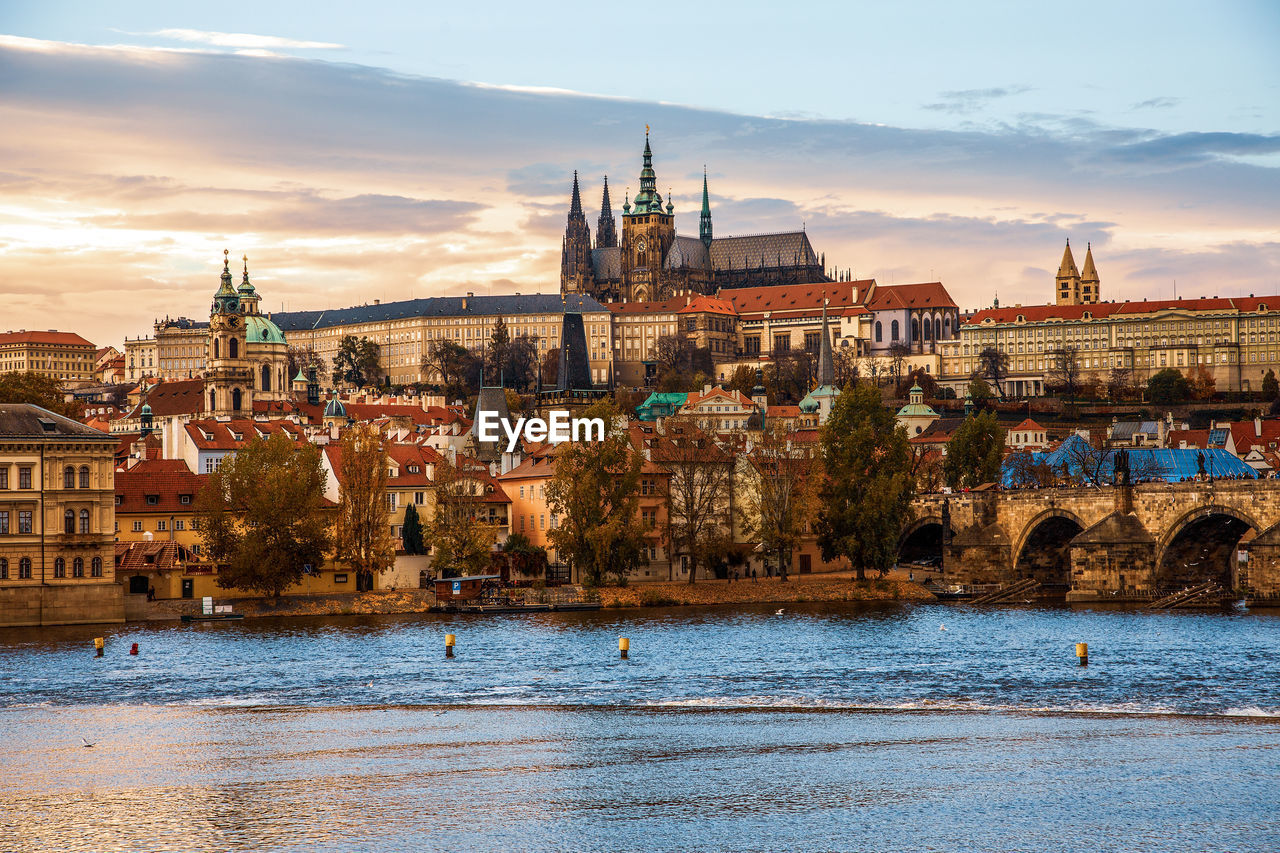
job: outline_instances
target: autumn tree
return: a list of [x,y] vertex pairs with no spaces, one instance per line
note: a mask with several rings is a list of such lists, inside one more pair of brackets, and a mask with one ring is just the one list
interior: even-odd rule
[[879,391],[871,385],[847,388],[836,400],[821,433],[824,476],[820,492],[816,531],[824,560],[847,558],[861,581],[869,569],[885,574],[896,559],[898,538],[909,513],[914,491],[909,447],[905,430],[882,404]]
[[235,454],[224,457],[196,498],[195,514],[206,553],[219,566],[217,582],[220,587],[249,590],[278,597],[286,588],[299,582],[307,567],[318,568],[331,545],[330,514],[323,499],[325,480],[318,449],[309,443],[298,443],[279,433],[266,440],[255,439],[244,444]]
[[[548,349],[541,358],[538,383],[542,386],[555,386],[558,378],[559,354],[560,350],[557,346]],[[542,391],[541,387],[535,390]]]
[[965,420],[948,443],[947,453],[943,465],[943,472],[947,483],[953,488],[972,488],[985,483],[999,481],[1006,433],[999,425],[993,412],[984,412]]
[[1082,369],[1078,346],[1070,345],[1047,352],[1048,369],[1045,378],[1045,384],[1047,389],[1066,396],[1070,404],[1074,404],[1081,391],[1082,383]]
[[23,403],[36,405],[58,414],[75,419],[82,417],[84,412],[83,404],[78,400],[67,401],[60,383],[55,379],[33,371],[17,372],[0,373],[0,403]]
[[1187,381],[1189,392],[1193,399],[1204,401],[1211,400],[1216,390],[1216,381],[1208,370],[1203,365],[1197,365],[1189,370]]
[[388,457],[380,432],[370,424],[349,428],[343,433],[339,446],[340,469],[338,473],[340,491],[335,550],[338,559],[348,564],[357,576],[357,591],[373,589],[373,576],[394,567],[395,547],[390,531],[387,493]]
[[1261,384],[1261,390],[1263,399],[1268,401],[1280,398],[1280,382],[1278,382],[1274,370],[1268,369],[1263,378]]
[[943,474],[942,457],[939,451],[933,447],[911,444],[910,448],[911,452],[911,473],[915,487],[916,493],[930,493],[938,491],[945,482]]
[[377,342],[363,336],[358,338],[354,335],[345,335],[340,341],[337,353],[333,356],[333,365],[332,378],[335,385],[345,385],[360,388],[377,383],[382,375],[380,346]]
[[422,373],[435,378],[447,400],[455,400],[467,397],[479,384],[473,379],[479,372],[479,362],[475,355],[454,340],[437,338],[430,341],[421,362]]
[[788,431],[778,424],[765,432],[746,457],[752,488],[747,490],[744,499],[748,528],[759,540],[763,551],[776,559],[781,581],[786,581],[794,550],[800,543],[816,508],[817,460],[809,447],[792,441]]
[[[643,457],[632,445],[626,432],[609,429],[603,441],[564,443],[557,448],[554,474],[547,486],[548,507],[556,522],[547,535],[558,555],[576,569],[583,582],[592,585],[625,578],[631,570],[645,561],[646,538],[639,514],[640,483]],[[611,399],[602,399],[588,408],[582,416],[603,418],[607,426],[613,424],[618,412]]]
[[670,473],[665,488],[673,551],[688,558],[689,583],[695,583],[698,566],[710,566],[727,552],[731,534],[730,506],[732,495],[732,479],[735,460],[731,452],[717,445],[711,438],[715,426],[686,416],[675,416],[665,420],[663,435],[659,438],[653,451],[653,459]]
[[1000,399],[1005,399],[1004,382],[1009,370],[1009,358],[1007,353],[993,346],[989,346],[980,351],[979,358],[977,376],[985,380]]
[[490,561],[489,532],[482,517],[484,507],[485,485],[474,476],[447,460],[443,460],[435,465],[434,513],[426,529],[426,543],[434,552],[433,565],[438,568],[440,577],[480,574]]
[[316,370],[318,376],[324,365],[323,359],[310,345],[304,346],[291,346],[287,348],[288,365],[287,369],[289,382],[301,371],[304,376],[310,377],[310,370]]

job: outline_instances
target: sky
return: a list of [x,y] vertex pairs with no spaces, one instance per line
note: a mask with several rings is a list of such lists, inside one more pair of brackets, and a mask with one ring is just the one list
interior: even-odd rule
[[72,329],[103,345],[146,334],[157,316],[206,317],[226,247],[234,259],[248,254],[250,273],[269,310],[339,307],[371,301],[474,292],[554,291],[573,171],[578,170],[593,227],[606,174],[616,208],[637,187],[645,125],[649,124],[660,191],[673,197],[680,232],[696,234],[702,175],[706,168],[717,236],[804,228],[829,266],[884,283],[942,280],[962,308],[1048,301],[1065,240],[1071,239],[1078,264],[1092,243],[1105,298],[1131,299],[1280,292],[1280,3],[828,3],[578,4],[9,2],[0,12],[0,286],[10,298],[4,327]]

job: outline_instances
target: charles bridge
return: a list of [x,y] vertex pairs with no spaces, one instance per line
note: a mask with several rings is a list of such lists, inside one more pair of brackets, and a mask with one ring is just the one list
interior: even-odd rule
[[1280,600],[1280,480],[1204,480],[1195,482],[977,492],[921,495],[913,502],[914,515],[900,537],[899,551],[902,562],[941,561],[943,578],[947,583],[1013,584],[1029,577],[1039,582],[1041,593],[1066,595],[1071,600],[1151,599],[1198,584],[1209,583],[1245,593],[1254,600]]

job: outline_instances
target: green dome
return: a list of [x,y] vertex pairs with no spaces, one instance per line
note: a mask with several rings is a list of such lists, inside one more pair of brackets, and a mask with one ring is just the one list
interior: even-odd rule
[[285,344],[286,342],[283,332],[269,319],[263,315],[252,314],[245,317],[246,329],[246,341],[250,344],[262,342]]

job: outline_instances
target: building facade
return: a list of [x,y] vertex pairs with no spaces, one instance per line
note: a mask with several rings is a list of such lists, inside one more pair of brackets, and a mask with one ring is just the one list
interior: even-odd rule
[[95,371],[98,348],[78,334],[53,330],[43,331],[20,330],[0,333],[0,372],[32,372],[57,380],[62,383],[90,383],[95,381]]
[[114,576],[113,524],[115,438],[32,404],[0,404],[0,625],[38,625],[124,621],[123,598]]

